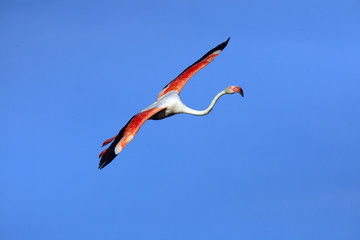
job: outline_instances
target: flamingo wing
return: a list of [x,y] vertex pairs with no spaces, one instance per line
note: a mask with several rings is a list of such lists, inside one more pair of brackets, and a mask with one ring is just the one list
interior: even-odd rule
[[180,93],[180,92],[188,80],[197,72],[211,62],[212,62],[215,57],[219,55],[221,51],[225,48],[230,38],[229,37],[226,41],[220,44],[208,52],[206,54],[193,64],[187,68],[168,84],[165,86],[158,96],[158,99],[167,93],[174,90]]
[[157,107],[141,112],[132,117],[128,122],[119,132],[116,136],[104,142],[103,146],[109,143],[114,140],[108,149],[106,149],[99,155],[100,161],[99,165],[99,169],[103,168],[111,162],[120,152],[125,146],[127,144],[131,141],[136,134],[144,123],[147,120],[157,113],[166,108],[164,107]]

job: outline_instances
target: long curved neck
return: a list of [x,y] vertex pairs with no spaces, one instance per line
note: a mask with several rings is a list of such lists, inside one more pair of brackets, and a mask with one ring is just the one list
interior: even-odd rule
[[215,96],[210,105],[204,110],[200,111],[192,109],[186,106],[184,106],[184,113],[186,113],[194,115],[202,116],[208,114],[213,108],[217,101],[222,95],[226,94],[225,90],[223,90]]

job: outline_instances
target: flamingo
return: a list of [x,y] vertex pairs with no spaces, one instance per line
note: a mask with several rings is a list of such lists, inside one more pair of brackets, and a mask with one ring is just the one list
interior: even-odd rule
[[144,123],[149,119],[157,120],[169,117],[176,114],[185,113],[200,116],[208,114],[212,109],[219,98],[224,95],[238,93],[244,98],[244,94],[242,88],[238,86],[230,86],[216,95],[208,107],[204,110],[200,111],[189,108],[180,99],[179,94],[186,83],[193,75],[212,61],[226,46],[230,39],[229,37],[226,41],[220,44],[208,52],[196,62],[187,68],[179,75],[162,89],[155,102],[131,118],[128,122],[119,132],[116,136],[105,141],[102,146],[104,146],[112,142],[110,147],[101,152],[99,156],[100,160],[98,169],[102,169],[112,161],[134,137]]

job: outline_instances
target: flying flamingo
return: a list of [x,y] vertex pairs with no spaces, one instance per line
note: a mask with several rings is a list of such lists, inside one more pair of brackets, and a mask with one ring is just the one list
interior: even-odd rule
[[146,120],[150,119],[157,120],[169,117],[175,114],[184,113],[201,116],[209,113],[212,109],[219,98],[225,94],[239,93],[242,97],[244,96],[242,88],[238,86],[230,86],[216,95],[207,109],[200,111],[194,110],[184,105],[179,96],[180,92],[186,83],[193,75],[212,61],[226,46],[230,38],[228,39],[208,52],[197,61],[186,69],[172,81],[164,87],[158,96],[157,101],[152,104],[131,118],[125,126],[120,131],[116,136],[105,141],[102,146],[104,146],[112,142],[109,148],[104,150],[99,156],[101,159],[99,165],[99,169],[103,168],[111,162],[133,138]]

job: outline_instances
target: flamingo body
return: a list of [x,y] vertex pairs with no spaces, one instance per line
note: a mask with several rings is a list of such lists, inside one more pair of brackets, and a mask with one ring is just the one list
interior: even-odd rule
[[200,111],[194,110],[186,106],[181,100],[179,94],[185,84],[193,75],[212,61],[226,46],[230,38],[221,44],[220,44],[208,52],[201,58],[182,72],[182,73],[167,85],[163,89],[158,96],[158,100],[131,118],[128,123],[124,126],[116,136],[105,141],[102,146],[104,146],[112,142],[109,148],[101,152],[99,156],[101,159],[99,165],[100,170],[110,163],[133,138],[139,130],[142,125],[149,119],[157,120],[172,116],[173,115],[181,113],[185,113],[199,116],[208,114],[212,109],[217,101],[222,95],[227,94],[239,93],[244,96],[241,87],[235,86],[230,86],[216,95],[207,109]]

